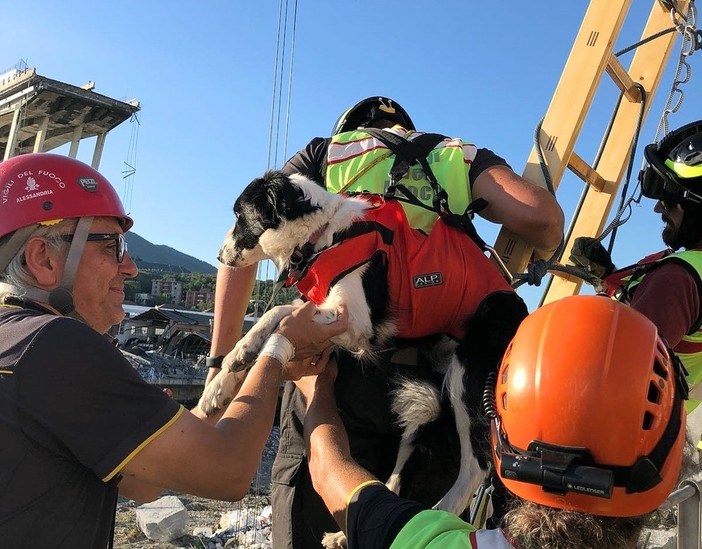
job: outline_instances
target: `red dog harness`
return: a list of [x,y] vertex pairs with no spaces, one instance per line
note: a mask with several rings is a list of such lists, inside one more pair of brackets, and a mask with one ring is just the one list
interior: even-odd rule
[[[473,313],[481,301],[489,294],[496,291],[513,291],[497,269],[464,232],[437,221],[429,236],[420,230],[410,228],[403,208],[397,200],[385,200],[379,195],[368,195],[369,207],[362,218],[357,219],[347,231],[335,236],[334,244],[311,258],[297,282],[297,288],[306,298],[318,305],[324,302],[332,286],[345,275],[380,256],[387,269],[391,314],[397,324],[399,337],[416,338],[445,332],[459,339],[463,334],[463,325],[467,316]],[[286,286],[295,285],[295,279],[288,279]]]

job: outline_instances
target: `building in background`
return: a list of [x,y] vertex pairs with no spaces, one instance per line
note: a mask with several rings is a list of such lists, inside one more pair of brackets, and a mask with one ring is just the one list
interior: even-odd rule
[[168,300],[170,303],[179,305],[183,303],[183,283],[178,281],[166,279],[161,279],[157,280],[152,280],[152,286],[151,295],[155,297],[158,296],[168,296]]
[[185,307],[192,309],[205,310],[211,308],[214,302],[214,291],[209,288],[202,288],[199,290],[186,290],[184,303]]

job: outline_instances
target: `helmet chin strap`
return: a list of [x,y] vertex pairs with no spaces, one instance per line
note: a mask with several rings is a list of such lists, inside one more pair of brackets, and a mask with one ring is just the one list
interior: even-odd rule
[[81,217],[76,227],[74,234],[64,266],[63,275],[60,286],[48,292],[48,299],[47,303],[62,314],[75,317],[82,320],[80,316],[75,310],[75,306],[72,293],[74,280],[94,217]]
[[0,273],[4,271],[18,252],[27,241],[31,235],[36,229],[39,226],[36,224],[21,228],[14,232],[14,233],[0,251]]

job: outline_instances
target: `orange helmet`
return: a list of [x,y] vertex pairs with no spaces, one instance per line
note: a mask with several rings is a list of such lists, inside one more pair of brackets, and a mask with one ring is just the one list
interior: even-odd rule
[[685,410],[682,402],[688,393],[679,361],[658,336],[656,327],[644,316],[628,306],[602,296],[573,296],[541,307],[524,320],[504,356],[495,388],[495,408],[487,412],[492,416],[493,455],[497,474],[509,490],[525,500],[552,507],[614,517],[637,516],[651,512],[668,497],[678,479],[685,440]]
[[40,223],[68,218],[93,217],[101,216],[118,218],[126,232],[134,222],[126,214],[118,196],[114,189],[104,176],[91,167],[77,160],[66,156],[44,153],[33,153],[13,157],[0,163],[0,238],[20,228]]

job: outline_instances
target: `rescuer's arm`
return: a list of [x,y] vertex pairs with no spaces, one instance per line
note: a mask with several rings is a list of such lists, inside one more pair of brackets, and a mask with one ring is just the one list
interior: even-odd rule
[[301,379],[295,383],[304,396],[307,404],[307,413],[305,418],[304,431],[310,472],[314,488],[318,493],[342,530],[346,531],[346,510],[349,497],[357,487],[366,482],[377,481],[375,477],[355,462],[351,456],[348,437],[337,410],[334,394],[334,382],[336,374],[336,364],[332,361],[322,374]]
[[[246,267],[235,269],[219,264],[216,283],[214,310],[214,322],[210,357],[225,356],[234,346],[241,336],[245,314],[254,285],[257,264]],[[219,368],[210,367],[208,372],[207,383],[219,372]]]
[[480,217],[501,225],[518,235],[535,248],[534,258],[548,260],[558,247],[563,236],[564,215],[554,196],[550,192],[523,179],[506,166],[495,165],[484,170],[476,177],[472,187],[473,199],[484,198],[489,205],[479,213]]
[[163,487],[208,498],[236,501],[246,494],[260,461],[262,451],[273,424],[280,384],[283,379],[298,379],[302,376],[318,374],[324,369],[325,361],[311,362],[331,345],[330,338],[348,330],[348,315],[343,308],[338,311],[337,320],[330,324],[320,324],[313,319],[317,309],[309,302],[282,320],[277,331],[294,344],[295,359],[282,366],[282,359],[261,355],[250,370],[239,392],[214,427],[185,411],[181,412],[177,419],[132,456],[120,470],[124,477],[140,483]]
[[132,477],[128,476],[122,478],[119,484],[119,495],[135,501],[139,503],[144,503],[153,501],[161,495],[163,488],[158,486],[138,481]]

